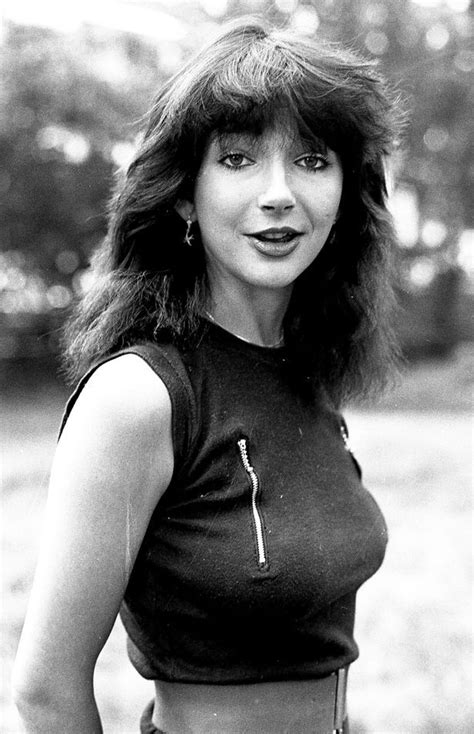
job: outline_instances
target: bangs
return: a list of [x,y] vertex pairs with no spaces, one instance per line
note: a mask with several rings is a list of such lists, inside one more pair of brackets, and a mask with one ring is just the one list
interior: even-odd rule
[[[206,83],[190,89],[180,143],[181,149],[187,151],[189,166],[189,153],[194,154],[200,161],[206,145],[212,135],[240,133],[259,137],[267,129],[277,127],[292,132],[304,142],[318,148],[325,144],[340,155],[354,148],[354,142],[362,137],[351,112],[355,106],[350,104],[351,91],[343,73],[321,55],[308,61],[308,49],[299,54],[292,48],[267,37],[254,39],[252,44],[243,44],[226,57],[226,64],[216,62],[207,75]],[[314,57],[316,52],[310,47],[310,53]]]
[[267,31],[257,23],[230,30],[199,53],[162,88],[148,130],[147,151],[166,150],[167,171],[182,182],[176,190],[179,196],[189,198],[204,154],[212,137],[228,134],[246,134],[257,137],[269,129],[276,127],[297,138],[315,150],[325,145],[339,155],[346,177],[356,182],[365,170],[375,165],[374,171],[380,169],[380,160],[392,150],[396,120],[392,115],[392,101],[384,83],[374,68],[374,63],[319,38],[311,41],[287,31]]
[[[263,132],[269,129],[281,134],[284,139],[294,145],[301,145],[315,153],[327,155],[328,146],[322,138],[313,136],[311,138],[302,136],[292,120],[287,120],[285,118],[273,121],[271,128],[264,128]],[[230,148],[237,147],[243,143],[251,149],[258,148],[258,144],[261,133],[257,133],[253,130],[228,130],[219,129],[212,133],[209,139],[209,143],[215,140],[222,154],[223,154]]]

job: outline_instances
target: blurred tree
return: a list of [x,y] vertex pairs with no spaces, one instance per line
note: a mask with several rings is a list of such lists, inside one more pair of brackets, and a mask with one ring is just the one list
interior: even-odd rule
[[3,338],[0,343],[7,355],[22,352],[37,354],[49,349],[48,340],[35,340],[38,332],[48,332],[63,308],[70,303],[74,290],[80,290],[80,277],[94,247],[105,232],[105,211],[114,172],[130,153],[136,132],[134,123],[147,106],[151,88],[163,78],[158,69],[156,52],[133,37],[122,34],[110,45],[110,34],[89,28],[76,35],[61,35],[49,30],[11,25],[6,28],[1,54],[4,77],[4,102],[0,115],[0,186],[3,201],[0,224],[1,259],[3,277],[0,283],[0,318],[3,323]]
[[472,92],[471,75],[474,68],[474,55],[470,46],[472,35],[472,12],[455,13],[445,5],[424,8],[409,0],[355,0],[344,0],[339,4],[341,14],[337,28],[337,36],[379,59],[384,72],[399,89],[409,111],[409,121],[397,172],[398,186],[415,198],[419,217],[416,238],[400,249],[401,301],[406,313],[398,326],[407,351],[441,353],[449,351],[461,336],[458,321],[463,284],[462,274],[457,263],[458,243],[463,230],[474,226],[472,183],[474,164],[472,153]]
[[[146,53],[139,43],[125,37],[117,40],[112,49],[107,47],[109,39],[89,32],[73,38],[35,29],[12,27],[7,35],[2,54],[6,77],[6,101],[0,121],[0,144],[4,166],[2,180],[7,193],[6,224],[11,225],[10,242],[14,248],[29,248],[32,267],[52,271],[59,248],[67,246],[74,248],[103,229],[103,203],[110,186],[111,175],[128,143],[133,143],[134,133],[133,124],[148,104],[151,84],[159,84],[160,79],[155,56]],[[37,244],[48,241],[45,247]]]

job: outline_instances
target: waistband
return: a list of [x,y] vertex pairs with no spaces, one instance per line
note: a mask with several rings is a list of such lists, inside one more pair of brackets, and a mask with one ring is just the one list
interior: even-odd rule
[[160,731],[171,734],[239,734],[243,731],[257,731],[261,734],[281,734],[285,732],[312,731],[322,734],[343,734],[346,715],[346,699],[348,666],[325,678],[308,680],[236,685],[215,685],[156,682],[156,698],[148,709],[149,723],[156,729],[145,729],[141,731]]

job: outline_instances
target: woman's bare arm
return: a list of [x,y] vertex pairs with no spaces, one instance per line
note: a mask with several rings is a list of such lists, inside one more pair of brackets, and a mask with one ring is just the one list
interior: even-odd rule
[[173,453],[171,431],[171,404],[166,387],[139,356],[123,355],[99,367],[84,388],[72,411],[58,445],[52,471],[40,556],[14,670],[14,687],[17,704],[27,732],[54,734],[94,734],[102,729],[93,694],[92,680],[95,663],[115,621],[132,566],[156,503],[169,484],[173,469]]

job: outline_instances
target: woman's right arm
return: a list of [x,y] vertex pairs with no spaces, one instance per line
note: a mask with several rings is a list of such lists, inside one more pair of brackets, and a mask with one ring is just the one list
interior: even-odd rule
[[93,674],[96,661],[116,619],[134,561],[156,504],[170,482],[173,470],[173,451],[171,431],[171,403],[166,387],[142,359],[134,355],[123,355],[99,367],[84,387],[69,417],[58,445],[52,470],[41,549],[27,615],[15,664],[13,685],[17,705],[27,732],[50,734],[96,734],[102,730],[93,692]]

